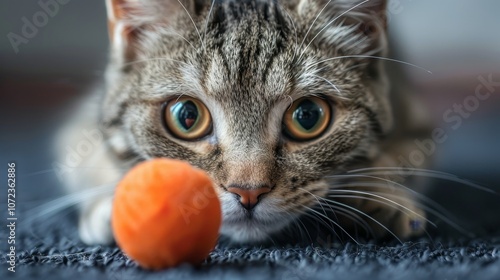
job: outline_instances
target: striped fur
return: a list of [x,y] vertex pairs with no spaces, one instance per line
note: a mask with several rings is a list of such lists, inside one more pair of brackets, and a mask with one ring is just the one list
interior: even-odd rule
[[[338,56],[361,55],[386,55],[387,49],[384,20],[381,16],[386,1],[374,0],[342,14],[360,2],[352,0],[315,1],[311,0],[289,1],[228,0],[215,2],[196,0],[109,0],[108,4],[112,43],[111,61],[108,68],[106,89],[100,111],[90,112],[96,119],[88,125],[101,127],[105,136],[104,151],[88,160],[92,165],[102,161],[114,169],[107,177],[117,180],[135,163],[154,157],[167,157],[185,160],[207,171],[213,178],[223,206],[224,218],[222,233],[237,242],[260,242],[281,231],[319,202],[310,193],[324,198],[335,185],[327,176],[361,166],[378,166],[384,163],[394,164],[395,153],[384,148],[395,131],[389,96],[389,84],[383,63],[379,60],[362,58],[330,59]],[[162,127],[160,106],[166,101],[182,95],[198,98],[209,108],[213,119],[213,134],[199,141],[187,142],[174,138]],[[306,96],[321,96],[334,104],[334,121],[320,138],[309,142],[292,142],[282,135],[282,117],[292,101]],[[113,240],[110,232],[100,229],[110,225],[102,204],[110,201],[101,197],[82,204],[81,237],[86,243],[107,243]],[[406,237],[419,232],[411,231],[409,223],[412,218],[402,215],[402,211],[379,203],[366,203],[362,199],[346,202],[364,212],[379,213],[381,221],[400,237]],[[227,186],[236,184],[252,188],[262,185],[271,186],[273,190],[265,196],[250,216],[238,203],[234,196],[227,192]],[[100,184],[104,180],[85,172],[75,180],[79,186],[88,185]],[[421,214],[405,191],[396,191],[400,202]],[[387,233],[368,219],[379,238]]]

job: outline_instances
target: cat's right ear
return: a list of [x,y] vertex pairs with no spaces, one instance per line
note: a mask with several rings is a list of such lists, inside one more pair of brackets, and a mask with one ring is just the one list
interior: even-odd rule
[[141,45],[146,37],[153,35],[156,28],[163,26],[167,26],[173,22],[177,14],[188,12],[195,8],[193,0],[106,0],[109,36],[112,50],[113,58],[125,63],[136,59],[140,54]]

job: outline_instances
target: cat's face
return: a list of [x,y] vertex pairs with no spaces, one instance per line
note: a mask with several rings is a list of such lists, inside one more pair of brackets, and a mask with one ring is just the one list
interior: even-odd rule
[[212,8],[209,1],[145,1],[109,1],[110,19],[113,42],[113,59],[108,72],[109,89],[102,112],[111,146],[123,158],[136,156],[141,159],[164,157],[186,160],[209,173],[213,179],[222,203],[223,213],[222,233],[237,241],[260,241],[283,228],[319,201],[313,195],[323,197],[333,185],[326,176],[336,173],[361,160],[369,160],[380,136],[388,129],[391,123],[384,72],[378,61],[356,57],[332,58],[342,56],[384,54],[384,29],[379,27],[377,17],[368,13],[369,8],[382,8],[384,1],[372,1],[372,6],[360,7],[332,22],[340,14],[355,5],[357,1],[333,1],[321,12],[327,1],[285,1],[286,5],[269,1],[217,1]]

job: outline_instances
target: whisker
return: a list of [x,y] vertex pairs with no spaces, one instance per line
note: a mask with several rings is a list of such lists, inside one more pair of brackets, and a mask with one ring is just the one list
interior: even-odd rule
[[[412,193],[418,199],[416,202],[415,200],[407,199],[409,201],[413,201],[417,203],[417,201],[421,207],[427,207],[423,210],[431,209],[437,213],[441,210],[443,218],[447,216],[452,217],[457,220],[452,213],[440,205],[440,204],[424,195],[417,192]],[[392,187],[383,184],[366,182],[352,182],[345,184],[339,184],[334,187],[342,189],[348,187],[356,188],[361,187],[384,188],[390,188]],[[373,192],[378,194],[388,195],[396,197],[401,198],[401,196],[385,193]],[[418,200],[420,200],[429,204],[429,206],[418,202]],[[431,206],[434,207],[436,208],[431,208]]]
[[[344,228],[330,218],[323,214],[315,210],[314,209],[304,205],[303,207],[304,207],[309,210],[326,219],[338,227],[350,238],[357,244],[360,245],[360,243],[353,238]],[[333,230],[336,235],[338,236],[338,234]]]
[[76,192],[59,198],[51,201],[32,209],[26,213],[26,217],[20,225],[26,225],[34,220],[44,216],[49,215],[60,210],[77,204],[92,197],[107,193],[113,193],[115,185],[114,183],[112,184],[107,184],[95,187],[88,190]]
[[[210,7],[209,12],[206,19],[205,26],[204,38],[206,41],[206,37],[208,29],[208,25],[210,18],[214,5],[217,0],[212,0],[211,6]],[[205,44],[205,40],[203,43],[203,47]]]
[[[408,191],[419,199],[425,202],[434,207],[440,211],[446,212],[450,213],[445,209],[440,205],[440,204],[426,196],[404,185],[391,180],[375,176],[366,175],[360,174],[354,174],[350,175],[338,175],[328,176],[331,178],[339,177],[342,178],[367,178],[374,179],[386,182],[404,189]],[[385,186],[386,188],[390,188],[390,186]]]
[[[130,168],[110,167],[101,167],[97,166],[89,167],[83,166],[79,166],[77,167],[69,167],[69,169],[79,170],[79,169],[83,170],[86,169],[93,170],[91,169],[103,170],[107,169],[112,170],[120,170],[125,171],[130,169]],[[23,176],[24,177],[28,177],[46,174],[48,173],[55,172],[55,170],[53,169],[45,169],[47,170],[43,170],[35,172],[29,173]]]
[[414,64],[400,60],[389,58],[377,56],[363,55],[347,55],[345,56],[339,56],[322,60],[318,62],[316,62],[310,65],[310,67],[325,62],[338,59],[351,58],[361,58],[378,59],[393,62],[399,63],[416,68],[417,68],[426,72],[430,74],[433,74],[430,70]]
[[319,12],[309,27],[305,35],[304,36],[302,41],[298,48],[299,49],[301,49],[309,33],[317,20],[322,13],[325,9],[330,3],[333,0],[329,0]]
[[[297,29],[294,21],[290,15],[286,10],[284,10],[282,11],[286,14],[290,21],[294,30],[295,40],[295,46],[299,46],[298,45],[298,42]],[[297,47],[295,49],[293,59],[292,57],[291,61],[295,61],[297,51]],[[277,0],[274,1],[277,2]]]
[[[433,214],[437,216],[442,219],[445,223],[451,226],[455,229],[459,231],[461,233],[469,237],[473,237],[473,235],[471,234],[466,230],[457,224],[448,219],[432,209],[433,208],[429,208],[424,205],[420,205],[421,208],[429,213]],[[331,195],[328,197],[333,198],[348,198],[361,199],[373,201],[387,205],[391,207],[396,208],[395,207],[376,199],[369,198],[361,196],[349,195]],[[429,224],[438,229],[437,225],[426,218],[424,218]],[[408,215],[407,213],[404,214]]]
[[[299,229],[299,232],[301,236],[302,241],[303,240],[304,232],[306,233],[309,238],[310,242],[313,242],[313,240],[307,228],[301,220],[300,218],[293,217],[293,215],[287,213],[288,215],[292,217],[291,222],[296,225],[297,229]],[[293,232],[291,235],[293,236]],[[286,213],[286,209],[285,212]]]
[[[328,190],[331,192],[344,193],[348,193],[361,194],[371,196],[372,196],[388,202],[384,202],[379,200],[366,198],[372,201],[376,201],[378,202],[397,209],[396,205],[397,206],[421,218],[429,223],[435,227],[437,227],[435,224],[423,216],[419,214],[405,206],[395,201],[379,195],[369,192],[350,190],[340,190],[334,189],[336,190]],[[359,197],[362,198],[362,196]]]
[[499,193],[487,187],[482,186],[478,184],[459,178],[454,175],[437,173],[431,173],[416,171],[418,172],[400,171],[390,171],[382,172],[374,171],[364,174],[375,175],[405,175],[409,176],[414,175],[439,179],[456,182],[479,190],[493,194],[499,195]]
[[371,0],[366,0],[362,2],[345,11],[338,16],[333,19],[333,20],[329,22],[318,32],[317,33],[306,46],[303,50],[299,58],[300,59],[306,50],[310,45],[327,27],[340,18],[349,12]]
[[[312,76],[323,80],[333,87],[339,94],[343,94],[341,92],[335,84],[334,84],[329,80],[323,77],[317,75],[311,74],[307,74],[307,76]],[[344,98],[343,99],[349,100],[348,98],[340,96],[340,98]]]
[[129,62],[123,64],[123,66],[126,66],[138,63],[153,61],[160,60],[167,60],[179,63],[182,63],[186,65],[191,65],[187,63],[182,61],[177,60],[164,57],[159,57],[157,58],[152,58],[137,60]]
[[327,206],[333,210],[334,208],[336,213],[345,217],[360,225],[365,231],[373,236],[374,236],[374,232],[373,231],[365,220],[360,217],[355,213],[349,210],[350,209],[345,209],[341,207],[327,203],[323,203],[328,205]]
[[[498,194],[497,192],[489,188],[459,177],[459,176],[449,173],[441,171],[427,169],[406,167],[402,168],[396,167],[373,167],[369,168],[364,168],[352,170],[346,173],[355,173],[374,170],[377,171],[389,170],[390,171],[398,171],[409,172],[400,175],[411,175],[409,171],[404,170],[416,171],[419,173],[416,175],[426,176],[421,174],[430,173],[443,176],[450,178],[449,180],[454,180],[458,183],[462,183],[466,185],[472,184],[473,185],[479,187],[479,189],[492,193]],[[437,179],[446,179],[440,177]]]
[[433,208],[426,205],[410,199],[411,198],[402,198],[398,195],[382,193],[377,193],[379,194],[388,196],[405,200],[406,201],[416,203],[417,206],[424,210],[428,213],[432,214],[446,223],[461,233],[467,236],[472,237],[473,235],[469,233],[466,229],[462,227],[457,223],[452,220],[458,220],[454,215],[450,214],[442,213],[438,212],[439,210]]
[[337,201],[324,199],[330,203],[333,203],[338,205],[342,207],[345,207],[364,216],[373,221],[384,229],[393,236],[394,236],[396,240],[397,240],[402,244],[404,243],[398,238],[396,234],[390,230],[384,225],[380,222],[371,216],[358,209],[355,208],[343,203]]
[[204,42],[199,31],[199,30],[196,25],[188,10],[186,8],[182,3],[180,0],[177,0],[179,4],[180,4],[187,14],[193,24],[194,27],[199,37],[200,41],[200,43],[202,44],[204,51],[205,49],[205,47]]
[[325,218],[318,215],[318,212],[311,208],[307,209],[312,213],[306,212],[302,215],[309,217],[314,222],[319,222],[327,227],[334,233],[338,240],[342,240],[342,239],[339,234],[335,231],[334,227],[332,227],[336,224],[330,222],[330,224],[329,224],[326,222],[331,220],[329,219],[327,219],[327,221],[324,220]]
[[[319,197],[315,195],[307,190],[303,188],[300,188],[298,189],[304,191],[308,193],[314,197],[318,203],[318,204],[322,209],[325,214],[326,214],[326,210],[323,208],[321,203],[318,198]],[[334,229],[333,228],[334,233],[338,236],[338,235]],[[333,210],[332,208],[332,212],[335,213]],[[332,221],[331,219],[330,221]]]
[[172,30],[170,30],[169,33],[172,33],[178,36],[188,43],[193,49],[197,49],[195,47],[190,41],[180,34]]
[[29,177],[33,176],[40,175],[48,173],[54,172],[54,169],[45,169],[47,170],[42,170],[37,172],[29,173],[23,176],[25,177]]
[[394,170],[406,170],[419,171],[433,173],[447,175],[455,177],[459,177],[453,174],[435,170],[425,169],[416,168],[404,167],[368,167],[366,168],[361,168],[348,171],[346,172],[349,173],[359,173],[367,171]]
[[[458,220],[453,214],[443,207],[440,204],[424,195],[417,192],[403,185],[393,181],[378,177],[372,176],[368,177],[388,182],[401,187],[409,191],[414,195],[420,200],[428,204],[428,206],[417,201],[405,198],[407,201],[411,201],[418,204],[419,207],[441,219],[446,223],[451,226],[455,229],[463,234],[468,236],[472,236],[470,233],[453,220]],[[340,188],[351,187],[355,188],[360,187],[387,188],[391,188],[391,186],[376,183],[366,182],[351,182],[344,184],[338,184],[334,187]],[[402,200],[402,197],[397,195],[393,194],[374,192],[386,196],[396,197]],[[367,177],[364,175],[359,175],[363,178]]]

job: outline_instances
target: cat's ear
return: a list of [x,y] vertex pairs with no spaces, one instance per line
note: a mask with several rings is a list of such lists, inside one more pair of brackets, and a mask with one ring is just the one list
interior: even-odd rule
[[[387,0],[338,0],[334,1],[336,6],[338,6],[339,12],[348,11],[346,14],[347,18],[351,18],[355,19],[364,26],[368,29],[372,29],[378,27],[374,25],[376,25],[380,28],[387,29],[387,16],[386,12],[387,6]],[[366,32],[369,30],[365,30]]]
[[311,10],[319,12],[323,10],[339,14],[346,12],[345,16],[358,17],[375,20],[386,21],[386,14],[387,0],[292,0],[287,3],[287,7],[294,7],[301,14]]
[[[301,0],[297,0],[296,9],[299,14],[308,17],[312,17],[311,22],[319,13],[331,19],[329,27],[334,27],[342,24],[343,26],[352,27],[352,31],[368,39],[364,45],[365,49],[356,51],[369,51],[369,49],[379,49],[384,40],[384,36],[387,28],[387,16],[386,14],[387,0]],[[345,34],[351,37],[355,34]]]
[[194,8],[194,4],[193,0],[106,0],[109,36],[114,57],[126,61],[133,60],[137,55],[137,48],[141,37],[155,28],[159,26],[165,26],[170,24],[179,13],[190,13]]

